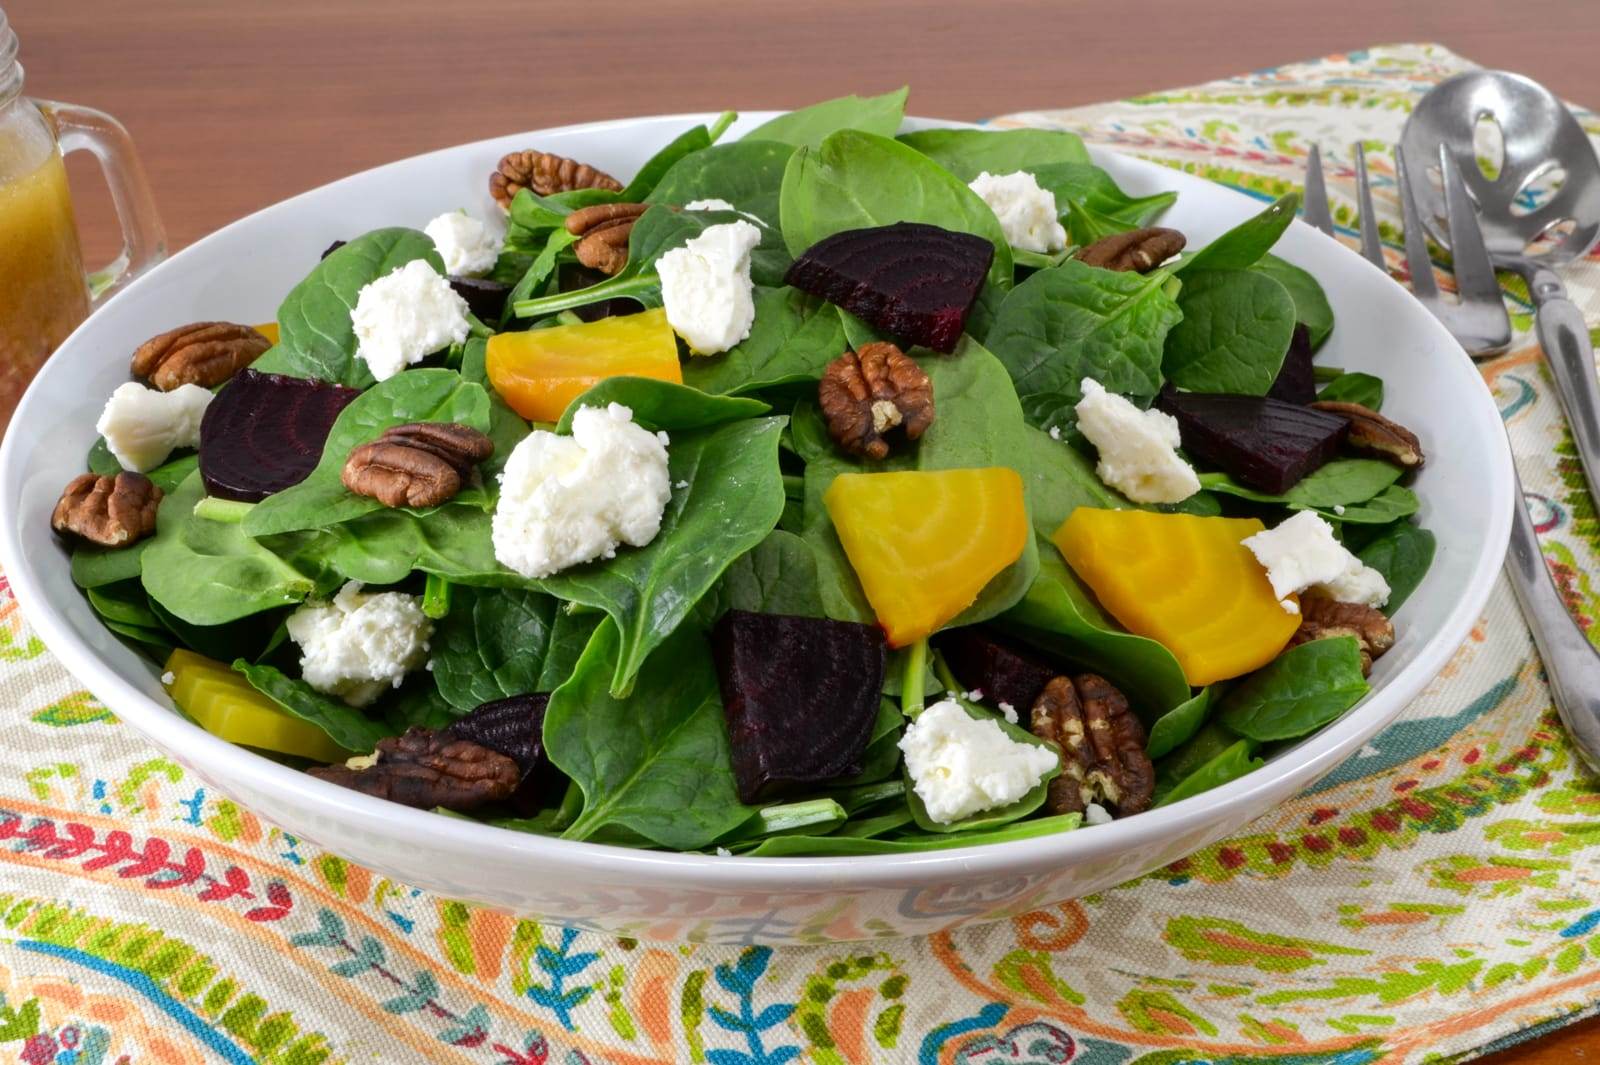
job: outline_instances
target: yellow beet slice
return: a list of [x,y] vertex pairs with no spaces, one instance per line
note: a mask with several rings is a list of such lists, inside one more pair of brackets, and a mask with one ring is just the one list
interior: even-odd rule
[[279,326],[276,322],[264,323],[251,327],[268,339],[270,343],[276,345],[279,341]]
[[1191,685],[1199,686],[1251,672],[1275,658],[1298,627],[1299,617],[1284,610],[1273,593],[1265,571],[1241,541],[1265,528],[1259,520],[1128,510],[1077,508],[1052,537],[1071,569],[1091,588],[1103,606],[1130,632],[1156,640],[1173,652]]
[[662,308],[631,315],[610,317],[587,323],[496,334],[487,342],[486,369],[490,383],[516,413],[533,422],[557,422],[571,401],[604,378],[626,375],[682,382],[675,337]]
[[1022,555],[1029,532],[1022,481],[1009,467],[956,470],[838,475],[822,499],[847,556],[892,647],[904,646],[930,635],[971,605],[988,582]]
[[233,743],[269,751],[298,756],[325,763],[343,761],[353,754],[336,744],[320,727],[287,713],[227,665],[180,648],[172,653],[164,667],[173,677],[167,688],[175,703],[190,718],[213,735]]

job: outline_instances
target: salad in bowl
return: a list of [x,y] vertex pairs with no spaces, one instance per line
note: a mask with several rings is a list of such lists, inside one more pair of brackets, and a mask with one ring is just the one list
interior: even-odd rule
[[1316,362],[1336,322],[1317,278],[1271,253],[1296,213],[1292,195],[1198,247],[1161,219],[1176,194],[1130,195],[1064,131],[902,128],[903,93],[826,101],[724,139],[731,117],[692,126],[627,177],[530,145],[485,174],[495,211],[457,211],[480,191],[439,189],[440,213],[424,227],[337,233],[269,323],[199,321],[128,339],[131,377],[105,400],[93,449],[49,516],[77,584],[106,628],[156,661],[175,708],[212,734],[366,795],[526,833],[646,849],[776,858],[901,854],[1099,829],[1242,777],[1360,703],[1371,667],[1397,640],[1392,615],[1425,578],[1435,548],[1411,486],[1427,443],[1383,412],[1383,380]]

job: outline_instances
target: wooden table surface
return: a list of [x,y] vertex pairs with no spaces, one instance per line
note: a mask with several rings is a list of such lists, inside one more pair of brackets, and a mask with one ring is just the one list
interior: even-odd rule
[[[183,0],[0,0],[19,34],[29,93],[109,109],[130,128],[149,172],[174,251],[245,213],[351,172],[414,153],[511,131],[647,112],[793,106],[850,91],[879,91],[909,82],[916,112],[968,120],[1030,107],[1059,107],[1121,97],[1383,42],[1436,41],[1483,64],[1528,72],[1568,99],[1600,106],[1600,15],[1595,0],[1344,0],[1117,1],[983,0],[960,5],[919,0],[827,0],[739,5],[708,0],[661,0],[648,6],[508,0],[273,0],[269,3]],[[1592,1022],[1489,1059],[1500,1065],[1600,1065],[1600,1022]],[[118,243],[90,166],[77,157],[73,170],[88,258],[103,262]]]

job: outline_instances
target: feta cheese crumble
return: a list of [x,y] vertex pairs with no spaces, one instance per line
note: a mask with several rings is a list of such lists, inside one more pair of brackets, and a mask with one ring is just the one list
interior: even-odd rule
[[614,556],[619,545],[644,546],[656,537],[670,493],[666,433],[651,433],[634,423],[630,408],[614,403],[605,408],[585,407],[575,413],[570,437],[536,429],[513,449],[501,477],[501,494],[492,520],[492,538],[496,559],[527,578],[540,578],[581,563]]
[[1313,511],[1300,511],[1270,530],[1254,534],[1242,541],[1266,570],[1274,594],[1288,613],[1299,613],[1298,607],[1286,598],[1292,593],[1307,592],[1341,601],[1379,607],[1387,602],[1390,590],[1382,574],[1363,563],[1336,540],[1332,526]]
[[1019,724],[1019,717],[1016,708],[1008,702],[1002,701],[998,703],[998,709],[1007,721],[1012,724]]
[[1085,808],[1083,816],[1083,825],[1090,826],[1110,823],[1113,819],[1110,813],[1103,807],[1096,803],[1088,803]]
[[201,422],[213,393],[199,385],[185,384],[165,393],[134,382],[127,382],[113,391],[96,423],[96,429],[105,438],[108,448],[125,470],[146,472],[164,463],[173,450],[182,447],[196,447],[199,443]]
[[664,308],[670,325],[688,344],[693,354],[712,355],[727,351],[748,336],[754,320],[753,284],[750,274],[750,253],[761,240],[761,230],[743,220],[710,227],[681,247],[666,252],[657,261],[656,270],[661,282]]
[[1096,473],[1104,483],[1122,492],[1131,501],[1143,503],[1177,503],[1197,493],[1201,486],[1196,472],[1176,451],[1181,439],[1178,423],[1174,417],[1156,409],[1141,411],[1125,397],[1108,392],[1098,381],[1085,377],[1081,383],[1083,397],[1075,407],[1080,432],[1096,447],[1099,457]]
[[731,203],[719,198],[707,198],[692,201],[684,205],[684,210],[691,211],[734,211],[738,209]]
[[915,790],[933,820],[945,825],[985,810],[1001,807],[1020,799],[1059,763],[1056,754],[1048,748],[1013,740],[994,720],[975,720],[953,700],[943,700],[924,709],[906,730],[899,742]]
[[449,275],[472,277],[480,276],[492,269],[499,255],[504,237],[500,230],[463,211],[455,211],[437,216],[424,227],[424,232],[434,243]]
[[287,636],[302,648],[300,663],[304,680],[313,688],[358,707],[370,704],[387,688],[398,688],[407,674],[424,665],[433,627],[421,609],[420,598],[396,592],[364,593],[359,582],[347,582],[330,602],[309,600],[286,618]]
[[997,217],[1006,240],[1014,248],[1041,253],[1059,252],[1066,247],[1066,231],[1059,221],[1055,198],[1052,192],[1041,188],[1031,173],[1020,171],[999,175],[984,171],[968,185],[987,204]]
[[163,673],[160,679],[160,683],[165,687],[170,687],[175,683],[176,677],[174,672],[169,670]]
[[469,332],[468,305],[426,261],[419,258],[362,287],[350,316],[358,344],[355,356],[365,361],[377,381],[385,380],[432,353],[465,340]]

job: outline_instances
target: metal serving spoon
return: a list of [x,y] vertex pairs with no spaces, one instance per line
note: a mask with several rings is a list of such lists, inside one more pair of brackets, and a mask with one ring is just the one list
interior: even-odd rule
[[[1404,126],[1400,147],[1426,227],[1441,244],[1450,245],[1443,185],[1427,179],[1443,145],[1450,149],[1478,214],[1485,245],[1495,266],[1522,274],[1536,306],[1536,330],[1574,438],[1592,497],[1600,503],[1600,388],[1587,326],[1553,269],[1585,255],[1600,237],[1600,160],[1581,126],[1556,96],[1525,76],[1495,71],[1472,71],[1447,79],[1421,99]],[[1503,143],[1503,161],[1495,178],[1486,177],[1473,154],[1476,128],[1486,115],[1498,125]],[[1535,200],[1533,190],[1553,184],[1556,177],[1563,179],[1555,191]]]

